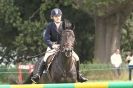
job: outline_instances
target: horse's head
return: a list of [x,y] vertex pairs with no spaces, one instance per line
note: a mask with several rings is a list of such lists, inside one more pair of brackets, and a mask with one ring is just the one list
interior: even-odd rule
[[[67,23],[66,21],[65,25],[65,29],[62,31],[61,38],[61,51],[65,53],[65,56],[69,57],[72,56],[72,52],[74,45],[75,40],[75,36],[73,31],[72,28],[73,28],[71,23]],[[68,22],[69,22],[69,21],[68,20]]]

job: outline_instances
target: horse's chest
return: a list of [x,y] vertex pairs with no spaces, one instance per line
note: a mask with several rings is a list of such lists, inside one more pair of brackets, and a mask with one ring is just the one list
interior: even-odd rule
[[75,82],[75,81],[77,78],[76,70],[75,65],[70,65],[65,63],[61,64],[63,63],[58,63],[61,61],[56,61],[52,64],[51,69],[51,77],[54,82]]
[[64,82],[73,82],[74,79],[76,79],[76,72],[73,73],[64,71],[65,72],[61,74],[61,80]]
[[75,73],[66,71],[64,70],[59,70],[58,68],[58,71],[54,72],[53,76],[52,76],[54,81],[59,82],[73,82],[74,79],[76,79],[76,71]]

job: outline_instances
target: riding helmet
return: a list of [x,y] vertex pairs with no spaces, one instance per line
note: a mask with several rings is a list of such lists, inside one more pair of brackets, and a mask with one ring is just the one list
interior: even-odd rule
[[62,11],[58,8],[54,8],[51,12],[51,17],[55,16],[59,16],[62,15]]

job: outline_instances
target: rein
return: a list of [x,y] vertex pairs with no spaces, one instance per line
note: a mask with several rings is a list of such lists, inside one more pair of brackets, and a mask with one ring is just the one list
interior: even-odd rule
[[[27,59],[34,58],[41,56],[50,51],[52,50],[48,50],[48,51],[43,52],[39,54],[32,56],[28,56]],[[55,49],[58,50],[54,52],[57,52],[61,49],[57,48],[59,49]]]

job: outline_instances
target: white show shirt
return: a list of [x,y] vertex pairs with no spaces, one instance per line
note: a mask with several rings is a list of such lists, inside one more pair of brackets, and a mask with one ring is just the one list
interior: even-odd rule
[[115,67],[120,67],[120,66],[122,63],[121,55],[119,54],[114,53],[111,57],[111,64]]

